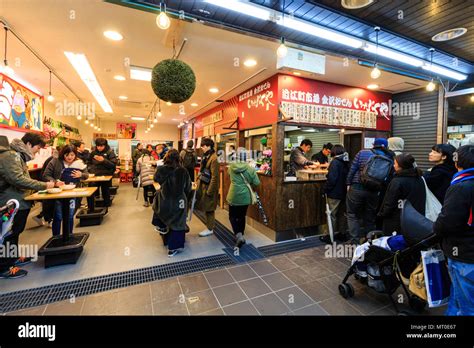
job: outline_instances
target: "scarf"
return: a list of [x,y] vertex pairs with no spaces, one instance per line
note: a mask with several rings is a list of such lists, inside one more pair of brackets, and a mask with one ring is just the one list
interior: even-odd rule
[[[451,181],[451,185],[457,184],[457,183],[469,180],[473,180],[474,178],[474,168],[471,168],[460,171],[453,176],[453,180]],[[467,223],[471,228],[474,224],[473,223],[474,219],[473,210],[471,206],[470,211],[469,218]]]
[[204,157],[201,164],[201,172],[205,167],[206,169],[207,162],[209,158],[210,158],[213,153],[215,153],[215,150],[211,149],[204,154]]

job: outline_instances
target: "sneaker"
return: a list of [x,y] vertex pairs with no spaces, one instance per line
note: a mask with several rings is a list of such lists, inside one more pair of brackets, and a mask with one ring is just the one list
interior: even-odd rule
[[169,250],[168,253],[168,257],[171,257],[169,258],[173,257],[179,253],[179,250],[177,249],[175,250]]
[[40,226],[44,226],[45,224],[45,220],[44,222],[43,218],[36,216],[35,215],[32,219]]
[[32,262],[32,258],[30,257],[21,257],[19,258],[18,258],[14,265],[18,267],[20,267],[28,264]]
[[205,237],[209,236],[213,234],[213,230],[206,229],[202,231],[199,234],[200,237]]
[[246,241],[242,234],[240,232],[237,236],[236,244],[235,247],[240,249],[246,242]]
[[27,275],[29,273],[25,270],[23,270],[17,267],[11,267],[9,270],[2,273],[0,273],[0,279],[14,279],[23,277]]
[[150,205],[148,201],[146,201],[143,206],[145,207],[149,207]]

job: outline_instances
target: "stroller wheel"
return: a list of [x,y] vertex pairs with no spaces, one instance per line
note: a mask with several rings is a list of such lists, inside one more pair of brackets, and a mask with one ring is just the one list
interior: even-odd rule
[[354,296],[354,290],[352,285],[348,283],[341,283],[338,288],[340,295],[344,298],[349,298]]
[[426,305],[426,302],[416,296],[411,296],[409,299],[409,304],[410,308],[414,310],[415,312],[419,313],[423,311]]

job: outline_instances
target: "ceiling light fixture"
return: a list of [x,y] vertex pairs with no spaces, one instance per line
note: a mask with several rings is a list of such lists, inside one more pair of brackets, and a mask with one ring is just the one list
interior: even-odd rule
[[5,31],[5,37],[4,56],[4,65],[2,70],[5,74],[10,76],[14,75],[14,71],[9,65],[8,67],[7,55],[7,51],[8,33],[8,29],[5,25],[4,27]]
[[80,116],[79,114],[77,117],[77,120],[81,120],[82,118],[81,114]]
[[123,37],[119,32],[111,30],[103,32],[105,33],[102,34],[107,38],[114,41],[120,41],[124,38]]
[[164,4],[164,11],[162,11],[162,4],[160,1],[160,12],[156,19],[156,23],[159,28],[163,30],[167,30],[170,26],[171,23],[170,19],[166,13],[166,4]]
[[47,98],[48,102],[54,102],[55,98],[54,97],[51,93],[51,85],[52,73],[50,69],[49,74],[49,93]]
[[429,71],[457,80],[461,81],[467,79],[467,75],[462,74],[442,67],[435,65],[434,66],[431,62],[430,64],[425,63],[422,68]]
[[266,20],[270,20],[272,16],[272,11],[261,6],[257,6],[253,4],[247,2],[243,2],[236,0],[228,0],[224,1],[220,0],[205,0],[205,2],[231,10],[237,12],[244,13],[248,15],[259,19]]
[[379,35],[380,27],[375,27],[374,30],[376,34],[376,47],[375,56],[374,67],[372,71],[371,72],[371,77],[372,79],[376,79],[380,77],[381,73],[381,72],[378,68],[377,60],[378,56],[379,39]]
[[[427,91],[431,92],[435,90],[436,86],[436,83],[435,85],[434,81],[433,77],[432,77],[430,82],[427,84],[426,89]],[[430,66],[432,66],[433,56],[435,50],[434,48],[430,48]]]
[[209,89],[210,92],[215,94],[216,93],[220,92],[219,91],[219,89],[214,87],[213,87]]
[[64,53],[82,80],[86,85],[91,93],[95,98],[105,113],[113,113],[112,109],[105,96],[99,84],[85,55],[83,54],[77,54],[70,52],[64,52]]
[[411,57],[407,55],[402,54],[395,51],[378,46],[378,47],[372,44],[367,44],[364,48],[364,50],[372,53],[376,53],[380,56],[401,62],[410,65],[417,67],[421,67],[423,65],[423,61],[419,59]]
[[379,85],[375,84],[370,84],[366,87],[371,90],[378,89],[379,87]]
[[286,57],[287,53],[288,53],[288,49],[286,45],[285,44],[285,39],[282,37],[280,40],[280,44],[277,50],[277,54],[278,58],[282,58]]
[[247,67],[253,67],[257,65],[257,61],[253,59],[248,59],[244,61],[244,65]]
[[89,124],[89,120],[87,118],[85,121],[85,124]]
[[126,80],[126,78],[124,76],[120,75],[115,75],[114,78],[115,80],[122,81]]
[[192,103],[191,105],[192,107],[196,107],[199,105],[196,103]]
[[297,76],[301,76],[301,73],[299,72],[293,72],[293,74]]
[[447,41],[452,40],[459,37],[463,35],[467,32],[467,28],[453,28],[455,29],[451,29],[443,31],[437,34],[432,37],[432,41],[439,42]]
[[169,106],[173,105],[172,104],[172,103],[168,101],[166,104]]
[[129,97],[125,96],[121,95],[123,96],[119,96],[119,99],[123,100],[127,100],[128,98]]
[[350,9],[359,9],[368,6],[374,2],[374,0],[341,0],[341,5],[343,8]]
[[134,66],[130,66],[130,79],[138,80],[142,81],[146,81],[150,82],[151,81],[152,73],[152,69],[143,67]]
[[474,102],[474,96],[473,94],[470,98],[471,102]]
[[144,121],[146,119],[143,117],[131,117],[132,120],[140,121]]

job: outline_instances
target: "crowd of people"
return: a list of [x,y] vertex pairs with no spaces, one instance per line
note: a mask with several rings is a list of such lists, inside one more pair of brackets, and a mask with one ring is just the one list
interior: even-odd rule
[[[330,211],[331,223],[336,234],[335,239],[358,245],[365,242],[367,234],[375,230],[381,230],[386,237],[395,234],[407,235],[411,232],[401,229],[401,202],[408,201],[418,213],[424,216],[428,191],[430,191],[443,206],[433,226],[433,233],[439,237],[441,245],[448,262],[448,267],[452,282],[450,300],[447,315],[474,315],[474,224],[473,219],[474,197],[474,145],[465,145],[457,149],[450,144],[435,144],[427,156],[433,167],[424,172],[417,166],[416,159],[411,154],[404,152],[404,141],[396,136],[388,139],[376,138],[372,149],[363,149],[350,161],[348,154],[342,145],[325,144],[321,152],[308,161],[304,155],[312,149],[312,142],[308,139],[303,140],[298,148],[292,155],[293,169],[312,168],[319,168],[321,164],[326,163],[324,156],[330,151],[331,157],[324,190]],[[323,242],[330,243],[329,235],[320,238]]]
[[[447,258],[452,282],[451,297],[448,310],[449,314],[474,314],[474,231],[473,213],[474,201],[474,145],[465,145],[457,149],[447,144],[434,144],[428,157],[433,167],[423,173],[417,165],[415,157],[404,151],[403,138],[375,139],[372,149],[363,149],[351,160],[344,146],[327,143],[310,161],[304,156],[312,149],[312,141],[304,139],[298,148],[292,151],[290,172],[302,169],[328,167],[327,180],[323,189],[330,212],[330,218],[337,240],[360,245],[369,231],[380,230],[386,235],[408,233],[401,228],[401,201],[408,201],[419,214],[424,215],[429,190],[443,206],[434,224],[433,232],[439,236],[443,250]],[[152,223],[168,249],[168,255],[172,257],[184,250],[186,233],[190,231],[186,221],[194,208],[202,210],[206,228],[198,234],[206,238],[214,233],[219,191],[219,164],[213,139],[205,138],[201,142],[202,153],[198,175],[194,178],[198,160],[192,139],[181,152],[162,144],[155,146],[138,144],[132,158],[134,173],[138,178],[144,193],[144,206],[153,208]],[[10,144],[2,138],[0,142],[0,206],[4,206],[9,199],[17,199],[21,205],[14,219],[12,233],[4,242],[17,247],[20,233],[24,230],[32,204],[23,199],[31,189],[37,191],[60,186],[72,181],[78,185],[90,175],[113,175],[116,171],[117,157],[104,138],[95,139],[95,146],[89,154],[82,143],[57,148],[45,163],[39,180],[31,179],[26,165],[45,144],[44,137],[34,133],[26,133],[21,140],[16,138]],[[254,188],[260,184],[256,170],[247,163],[245,148],[232,154],[235,159],[228,167],[231,184],[226,199],[229,206],[229,218],[235,237],[235,247],[240,248],[245,242],[246,213],[249,205],[255,204]],[[53,235],[59,234],[61,219],[72,219],[81,202],[78,198],[70,217],[61,216],[60,204],[54,202],[43,204],[41,214],[34,219],[43,225],[51,222]],[[0,262],[0,278],[16,278],[27,275],[27,271],[19,268],[32,260],[24,257],[1,257]],[[99,187],[106,207],[110,206],[110,181],[89,184]],[[322,240],[329,243],[328,237],[323,235]],[[154,183],[159,183],[159,189],[155,190]]]

